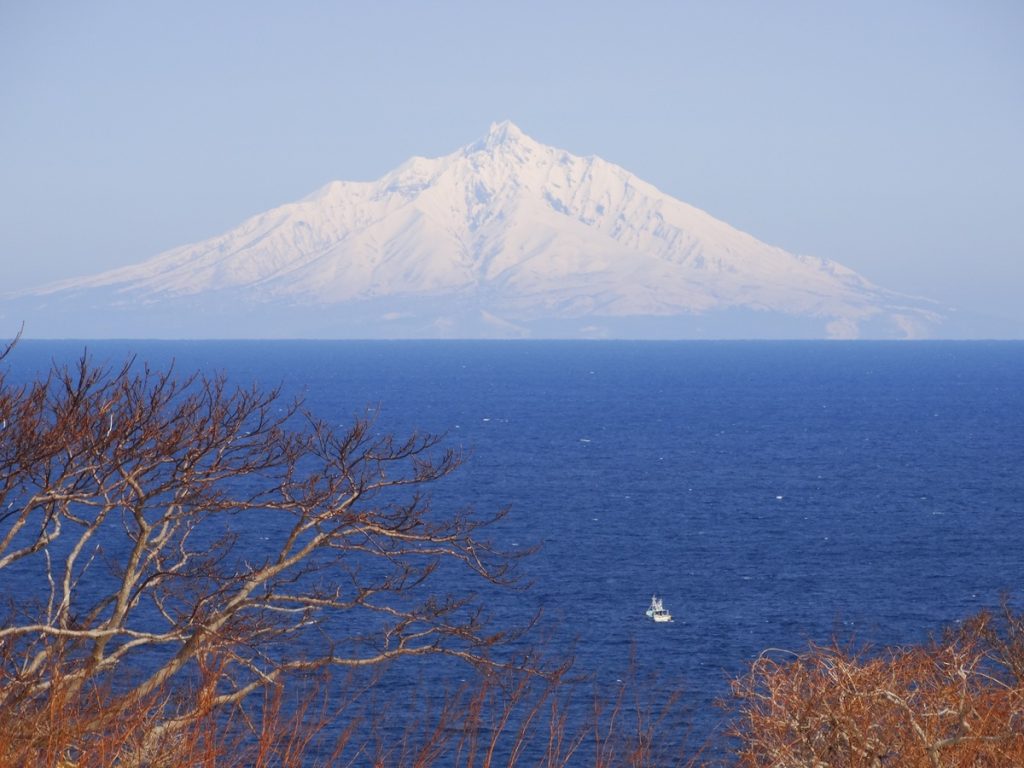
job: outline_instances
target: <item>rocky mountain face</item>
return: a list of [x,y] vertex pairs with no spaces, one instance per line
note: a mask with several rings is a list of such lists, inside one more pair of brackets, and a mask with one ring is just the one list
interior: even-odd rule
[[841,264],[769,246],[698,209],[669,196],[621,168],[597,157],[580,157],[534,141],[509,122],[494,124],[483,139],[439,159],[413,158],[375,182],[332,182],[304,199],[252,217],[234,229],[206,241],[178,247],[135,265],[48,285],[8,302],[4,315],[13,320],[19,307],[46,327],[62,321],[68,332],[44,330],[42,335],[185,337],[317,337],[321,338],[490,337],[762,338],[767,337],[925,337],[943,322],[933,304],[883,290]]

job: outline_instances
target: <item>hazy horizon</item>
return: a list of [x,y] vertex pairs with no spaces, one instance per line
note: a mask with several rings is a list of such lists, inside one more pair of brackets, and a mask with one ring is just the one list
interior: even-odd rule
[[542,142],[612,161],[677,197],[775,246],[843,263],[881,286],[1024,323],[1018,292],[1024,281],[1024,236],[1019,225],[1024,169],[1024,55],[1016,44],[1024,27],[1024,8],[1008,1],[975,6],[869,3],[846,9],[805,3],[653,3],[629,10],[612,4],[547,6],[447,3],[431,8],[406,2],[355,8],[308,3],[279,9],[231,3],[210,7],[188,2],[161,9],[114,2],[100,6],[8,6],[0,11],[0,95],[6,108],[0,139],[7,148],[0,188],[5,221],[0,240],[5,291],[139,262],[167,249],[217,235],[255,214],[304,196],[331,180],[374,180],[413,155],[440,157],[484,133],[490,123],[509,118]]

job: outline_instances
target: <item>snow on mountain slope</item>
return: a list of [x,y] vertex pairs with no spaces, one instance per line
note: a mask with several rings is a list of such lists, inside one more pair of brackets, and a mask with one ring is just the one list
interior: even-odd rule
[[739,309],[821,320],[821,335],[857,336],[864,321],[883,322],[893,335],[922,336],[939,317],[920,302],[884,291],[836,262],[792,254],[761,242],[702,211],[665,194],[621,168],[596,157],[579,157],[534,141],[509,122],[494,124],[484,139],[439,159],[413,158],[375,182],[332,182],[304,199],[252,217],[233,230],[199,243],[178,247],[139,264],[43,287],[34,295],[103,294],[124,307],[230,293],[235,301],[265,308],[303,304],[339,312],[368,301],[391,317],[429,301],[467,303],[480,309],[476,320],[497,327],[525,328],[535,321],[626,317],[699,315],[717,310]]

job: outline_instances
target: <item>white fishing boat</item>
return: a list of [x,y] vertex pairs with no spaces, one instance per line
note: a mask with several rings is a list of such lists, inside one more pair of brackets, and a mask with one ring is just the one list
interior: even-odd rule
[[656,596],[652,596],[650,607],[646,610],[646,615],[655,622],[660,623],[672,621],[672,617],[670,612],[664,608],[662,600]]

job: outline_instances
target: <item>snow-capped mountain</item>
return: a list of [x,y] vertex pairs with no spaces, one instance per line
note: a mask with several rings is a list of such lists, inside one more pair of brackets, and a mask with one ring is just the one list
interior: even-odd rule
[[150,336],[462,336],[772,336],[925,336],[941,317],[923,301],[885,291],[839,263],[790,253],[763,243],[700,210],[667,195],[618,166],[596,157],[581,157],[535,142],[509,121],[493,125],[482,139],[440,159],[413,158],[375,182],[333,182],[301,200],[258,215],[218,237],[173,249],[141,263],[90,276],[62,281],[30,292],[51,311],[82,314],[82,322],[121,323],[126,313],[135,318],[124,332],[142,328]]

